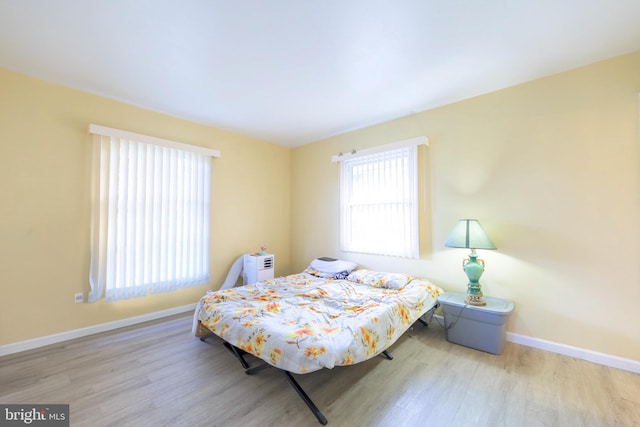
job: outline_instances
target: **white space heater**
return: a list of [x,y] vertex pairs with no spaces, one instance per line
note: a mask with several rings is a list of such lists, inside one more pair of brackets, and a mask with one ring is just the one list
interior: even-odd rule
[[251,254],[245,254],[243,261],[243,284],[245,285],[254,283],[259,281],[273,279],[274,277],[274,254],[257,255]]

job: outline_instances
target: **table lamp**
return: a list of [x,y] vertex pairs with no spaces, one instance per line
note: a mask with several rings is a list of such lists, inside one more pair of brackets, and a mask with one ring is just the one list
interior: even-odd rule
[[476,249],[485,249],[496,250],[495,246],[476,219],[461,219],[457,223],[447,239],[445,243],[445,247],[458,248],[467,248],[471,249],[471,253],[463,261],[463,268],[469,280],[467,287],[467,296],[464,302],[470,305],[481,306],[486,305],[483,296],[479,280],[484,270],[484,260],[477,258]]

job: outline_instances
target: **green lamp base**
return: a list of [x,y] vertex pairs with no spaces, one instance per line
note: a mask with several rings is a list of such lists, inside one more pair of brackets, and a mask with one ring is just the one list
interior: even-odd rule
[[463,268],[469,280],[467,287],[467,295],[465,301],[466,304],[477,306],[482,306],[486,305],[486,301],[484,301],[480,283],[479,280],[484,270],[484,262],[482,259],[478,259],[475,249],[472,249],[468,259],[467,257],[463,262]]

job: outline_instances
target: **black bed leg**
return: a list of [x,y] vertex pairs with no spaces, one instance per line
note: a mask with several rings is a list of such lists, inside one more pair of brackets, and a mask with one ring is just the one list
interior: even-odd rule
[[292,387],[294,388],[301,398],[313,413],[322,425],[326,425],[328,421],[315,405],[304,391],[293,377],[290,372],[286,371],[281,371],[284,373]]
[[385,350],[380,354],[382,354],[389,360],[393,360],[393,356],[386,350]]
[[227,349],[233,353],[240,362],[243,367],[243,368],[248,369],[249,367],[248,363],[245,361],[242,355],[235,346],[232,345],[225,341],[224,340],[223,344]]
[[[431,321],[436,310],[439,306],[439,304],[436,304],[435,306],[430,309],[420,317],[419,316],[418,320],[422,325],[427,327],[429,326],[429,322]],[[426,320],[422,319],[425,317],[429,318]]]
[[201,342],[205,342],[207,338],[214,336],[216,335],[212,333],[209,333],[205,335],[200,337],[199,338]]
[[259,371],[271,366],[272,365],[266,364],[268,363],[264,363],[255,367],[251,368],[245,370],[245,374],[250,375],[252,375]]

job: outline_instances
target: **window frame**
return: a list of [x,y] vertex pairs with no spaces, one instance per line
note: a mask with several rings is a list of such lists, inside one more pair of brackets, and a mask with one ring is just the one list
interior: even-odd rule
[[[419,199],[418,186],[419,182],[418,145],[428,145],[427,137],[419,137],[358,151],[353,150],[350,154],[340,154],[331,158],[335,162],[340,162],[340,219],[339,245],[341,251],[387,256],[392,256],[417,259],[420,253],[419,234]],[[374,169],[387,161],[387,168],[394,163],[388,163],[400,155],[403,159],[404,180],[400,199],[391,200],[369,191],[364,198],[353,194],[354,191],[368,191],[354,188],[354,167],[362,166]],[[354,232],[354,220],[360,214],[354,214],[354,206],[365,203],[371,205],[372,210],[364,215],[369,223],[364,230]],[[394,241],[397,232],[403,234],[403,238],[393,247],[388,247],[384,241],[376,241],[370,237],[376,234],[380,235],[380,225],[391,223],[389,218],[396,218],[392,221],[401,220],[400,224],[393,223],[395,227],[384,227],[387,241]],[[389,212],[379,213],[374,206],[381,203],[386,203],[389,211],[392,204],[403,205],[404,209],[398,208],[396,213],[390,216]],[[369,186],[385,186],[393,185],[388,175],[373,174],[375,182]]]
[[[89,129],[93,142],[93,202],[91,240],[90,291],[88,300],[92,303],[103,298],[108,301],[144,296],[150,293],[166,292],[209,282],[209,244],[211,185],[211,158],[220,157],[220,151],[96,125],[90,125]],[[194,238],[194,226],[199,236]],[[172,266],[161,266],[161,261]]]

